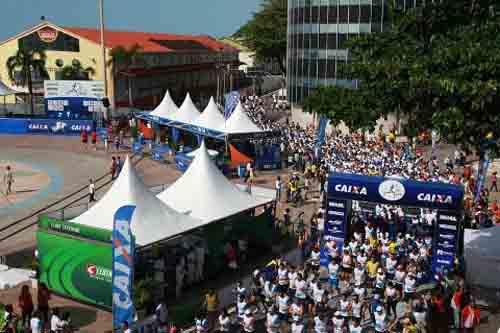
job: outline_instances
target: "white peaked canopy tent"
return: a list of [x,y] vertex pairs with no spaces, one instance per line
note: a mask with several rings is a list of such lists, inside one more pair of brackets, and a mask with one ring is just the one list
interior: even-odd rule
[[175,113],[179,109],[172,99],[168,90],[167,90],[161,102],[150,114],[151,116],[155,116],[161,118],[167,118],[171,115]]
[[121,171],[119,176],[105,195],[92,207],[87,211],[78,217],[72,220],[72,222],[92,227],[109,230],[113,230],[113,221],[115,212],[121,207],[125,205],[135,205],[136,207],[131,224],[131,229],[139,246],[147,245],[179,234],[185,231],[193,229],[200,224],[200,221],[188,216],[181,214],[163,203],[144,185],[137,175],[128,157]]
[[198,118],[193,121],[193,125],[222,132],[224,132],[225,124],[225,119],[214,101],[212,96],[208,104],[202,113]]
[[194,120],[200,116],[200,113],[192,101],[189,93],[188,92],[181,106],[178,111],[169,115],[168,119],[172,121],[188,124],[192,124]]
[[254,133],[263,132],[263,130],[258,127],[248,116],[244,110],[240,101],[229,118],[226,122],[225,126],[225,130],[226,134],[235,134],[250,133]]
[[13,95],[18,93],[20,93],[10,88],[5,84],[1,81],[0,82],[0,96],[4,96]]
[[[219,154],[219,152],[215,150],[207,149],[209,156],[213,158],[218,156]],[[199,151],[199,147],[198,149],[192,151],[187,154],[187,156],[191,157],[195,157]]]
[[239,189],[238,187],[227,179],[216,166],[209,156],[203,141],[193,161],[183,175],[174,183],[158,195],[158,198],[171,207],[180,212],[186,212],[192,217],[199,219],[206,223],[217,221],[247,210],[261,206],[274,200],[274,197],[252,195]]

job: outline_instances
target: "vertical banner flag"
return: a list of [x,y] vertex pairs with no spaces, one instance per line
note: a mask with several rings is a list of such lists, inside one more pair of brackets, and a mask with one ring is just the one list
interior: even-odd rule
[[477,185],[476,184],[475,195],[475,202],[478,203],[480,198],[481,191],[484,186],[486,179],[488,170],[491,162],[489,149],[488,151],[487,149],[484,153],[483,159],[481,161],[478,166]]
[[114,216],[114,221],[112,235],[112,301],[113,323],[114,328],[118,328],[124,322],[132,323],[134,317],[135,309],[132,296],[134,272],[134,260],[135,242],[131,230],[131,222],[135,206],[123,206],[117,210]]
[[[348,214],[347,207],[347,201],[328,198],[327,200],[324,219],[324,230],[323,239],[324,241],[333,240],[337,243],[337,249],[342,252],[347,230],[346,231]],[[328,261],[325,261],[325,258],[320,258],[321,263],[324,267],[325,264],[328,265]],[[321,251],[321,255],[325,251]]]
[[231,91],[227,96],[225,102],[224,114],[224,118],[227,120],[231,115],[240,101],[240,95],[238,91]]
[[432,270],[435,274],[453,270],[458,244],[458,237],[459,217],[455,214],[451,212],[438,211],[437,220],[437,226],[435,232],[435,243],[432,261]]
[[326,128],[328,123],[328,119],[326,116],[322,115],[321,114],[319,121],[317,132],[317,137],[316,146],[320,147],[321,146],[324,144],[326,135]]

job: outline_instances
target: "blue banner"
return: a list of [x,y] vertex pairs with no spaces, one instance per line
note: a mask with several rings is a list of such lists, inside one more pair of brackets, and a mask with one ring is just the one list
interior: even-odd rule
[[94,130],[94,122],[91,120],[67,120],[45,119],[29,119],[27,122],[27,133],[59,134],[68,135],[77,135],[84,131],[90,132]]
[[231,91],[227,96],[225,101],[224,118],[227,120],[231,115],[240,101],[240,95],[238,91]]
[[480,199],[480,195],[485,183],[487,175],[487,172],[489,168],[491,161],[489,152],[485,152],[483,159],[479,164],[478,167],[478,172],[477,179],[478,179],[475,191],[475,202],[478,203]]
[[443,212],[439,211],[437,217],[437,226],[435,232],[432,261],[432,271],[436,274],[449,272],[453,270],[456,256],[459,238],[459,216],[450,212]]
[[326,241],[330,240],[334,240],[337,244],[337,250],[342,251],[345,239],[347,236],[348,206],[347,200],[339,200],[329,197],[326,203],[324,221],[324,228],[323,239]]
[[321,146],[324,144],[326,135],[326,128],[328,123],[328,119],[326,116],[322,115],[321,114],[319,121],[317,132],[316,146],[320,147]]
[[462,202],[464,191],[462,186],[435,182],[422,182],[397,178],[367,176],[351,174],[334,173],[328,179],[328,196],[338,199],[354,200],[374,202],[397,205],[433,208],[433,209],[456,210],[460,210],[462,206]]
[[134,262],[135,242],[131,230],[131,220],[136,206],[123,206],[115,212],[112,236],[113,265],[112,270],[112,299],[113,325],[115,329],[119,327],[124,322],[132,323],[134,318],[135,310],[132,293],[133,289],[134,269]]
[[171,127],[171,131],[172,139],[173,143],[177,143],[180,137],[180,130],[174,127]]

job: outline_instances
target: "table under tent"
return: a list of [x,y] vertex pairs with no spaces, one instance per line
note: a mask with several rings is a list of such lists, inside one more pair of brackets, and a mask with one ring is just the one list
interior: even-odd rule
[[226,254],[230,247],[238,254],[238,246],[244,241],[249,255],[257,255],[272,248],[275,201],[274,191],[256,187],[250,193],[226,179],[209,157],[206,147],[202,144],[190,166],[180,178],[157,196],[142,182],[128,157],[120,174],[106,194],[86,212],[76,217],[63,220],[47,215],[40,216],[37,236],[39,256],[39,282],[43,282],[54,292],[79,301],[107,308],[111,307],[112,246],[111,239],[114,213],[125,204],[137,206],[130,225],[136,241],[135,268],[136,289],[144,281],[155,290],[155,301],[168,298],[172,300],[181,295],[186,287],[227,270]]
[[[182,163],[176,163],[184,166],[189,163],[190,159],[185,153],[198,146],[204,138],[209,148],[219,151],[219,167],[226,173],[242,164],[238,158],[234,158],[232,152],[236,151],[240,154],[253,161],[257,169],[275,169],[281,167],[281,156],[278,141],[278,133],[270,131],[265,131],[258,127],[249,117],[240,102],[230,116],[226,119],[212,97],[201,115],[192,101],[189,92],[179,109],[175,104],[167,91],[161,103],[152,111],[148,113],[140,113],[136,115],[139,120],[140,127],[153,127],[158,134],[159,141],[164,142],[166,137],[170,137],[168,140],[170,145],[174,147]],[[232,150],[228,149],[230,144],[234,146]],[[225,168],[220,165],[225,164]]]

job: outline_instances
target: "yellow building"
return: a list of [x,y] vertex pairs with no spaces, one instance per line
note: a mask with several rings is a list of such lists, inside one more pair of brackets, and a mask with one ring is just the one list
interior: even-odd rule
[[[140,57],[133,63],[124,67],[117,63],[115,70],[108,65],[107,70],[107,85],[108,95],[112,104],[118,107],[133,107],[151,108],[158,104],[166,89],[169,89],[175,100],[179,103],[187,91],[202,103],[216,93],[217,66],[221,64],[238,67],[238,50],[209,36],[179,35],[160,33],[115,31],[105,30],[105,41],[106,62],[110,61],[110,53],[113,48],[120,46],[128,49],[137,44],[140,48]],[[90,28],[60,27],[52,23],[45,21],[29,29],[0,43],[0,80],[15,90],[26,91],[25,87],[20,87],[10,80],[6,65],[7,59],[21,49],[43,48],[47,56],[46,66],[51,80],[60,79],[61,69],[65,66],[70,66],[77,60],[83,68],[92,67],[95,73],[88,78],[92,80],[103,80],[103,66],[99,30]],[[37,72],[32,74],[36,91],[39,95],[43,86],[43,80]],[[13,96],[6,102],[13,103]]]

